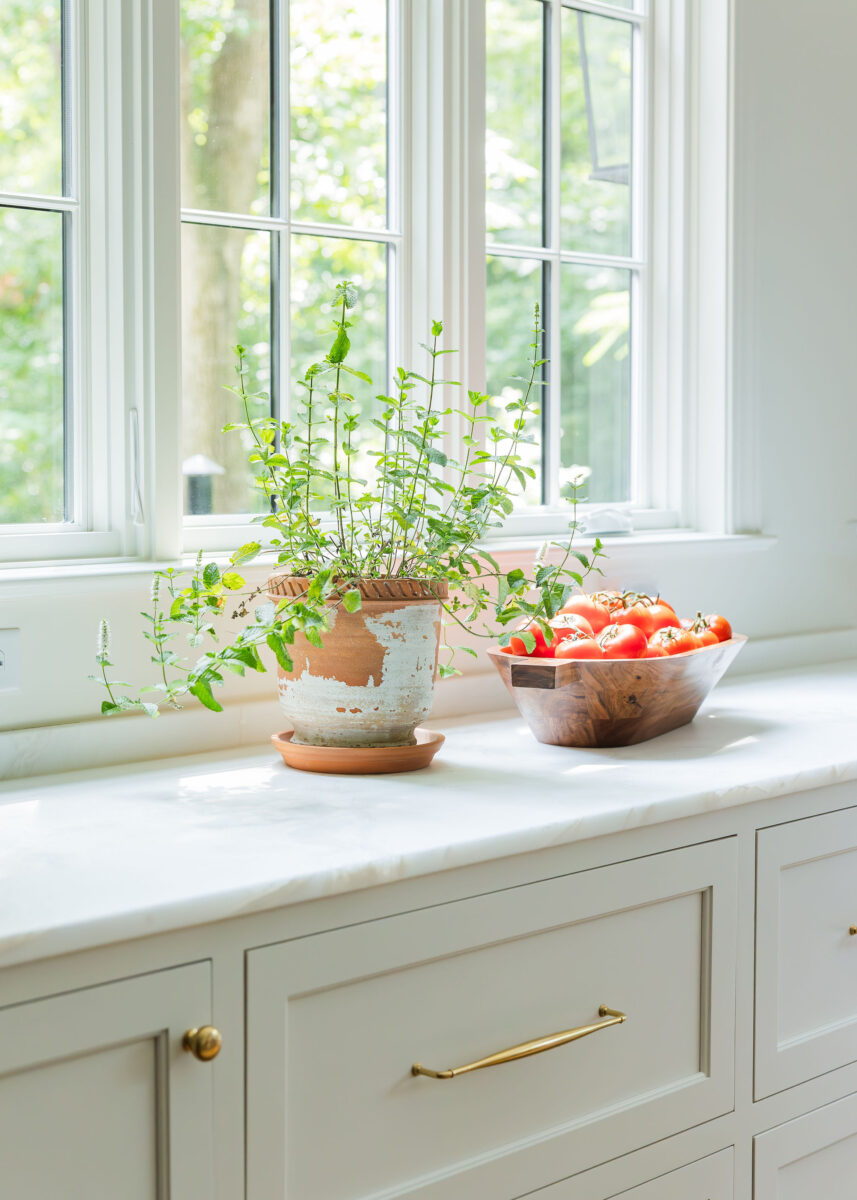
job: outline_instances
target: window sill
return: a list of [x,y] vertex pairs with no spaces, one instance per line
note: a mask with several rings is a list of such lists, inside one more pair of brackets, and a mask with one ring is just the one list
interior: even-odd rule
[[[598,535],[608,556],[620,558],[623,564],[631,559],[667,555],[673,558],[677,555],[696,554],[730,554],[762,551],[772,548],[777,542],[777,537],[761,534],[722,534],[699,532],[686,529],[642,531],[619,535],[605,534]],[[499,538],[486,543],[486,548],[496,557],[538,550],[545,540],[545,536],[523,535]],[[585,534],[575,538],[575,547],[585,550],[593,546],[596,535]],[[547,537],[551,541],[562,541],[561,537],[554,535]]]
[[[773,548],[779,539],[765,534],[718,534],[676,529],[600,536],[608,557],[624,569],[666,558],[672,563],[679,557],[720,556],[761,552]],[[42,587],[55,591],[58,584],[89,587],[97,581],[107,590],[134,587],[141,576],[148,576],[153,570],[172,566],[189,568],[195,560],[196,555],[185,555],[181,560],[157,562],[134,559],[105,559],[68,561],[64,563],[20,563],[0,568],[0,583],[29,589]],[[536,553],[546,540],[559,541],[561,535],[527,533],[519,536],[498,537],[484,543],[484,547],[504,566],[508,563],[510,569],[524,557]],[[575,546],[584,550],[592,547],[595,535],[582,535],[575,539]],[[224,564],[228,556],[224,553],[213,552],[210,558]],[[248,571],[260,569],[255,563]]]

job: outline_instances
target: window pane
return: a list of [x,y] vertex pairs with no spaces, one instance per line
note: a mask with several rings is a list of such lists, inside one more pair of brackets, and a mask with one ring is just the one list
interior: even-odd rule
[[587,483],[587,495],[591,500],[616,502],[630,499],[630,271],[565,265],[561,266],[562,352],[561,469],[577,465],[590,466],[592,474]]
[[631,198],[630,181],[632,109],[631,73],[633,28],[628,22],[562,9],[561,123],[562,127],[561,200],[562,245],[564,250],[621,255],[631,254]]
[[62,84],[61,79],[62,35],[61,6],[59,0],[3,0],[0,24],[0,191],[50,195],[62,194]]
[[0,209],[0,523],[57,522],[64,520],[63,460],[64,450],[63,299],[63,215],[31,210]]
[[182,0],[181,13],[182,43],[182,204],[189,208],[245,214],[268,213],[270,173],[270,55],[269,0]]
[[291,176],[291,210],[296,221],[327,222],[366,228],[383,228],[387,219],[386,149],[387,127],[387,5],[381,0],[291,0],[289,7],[290,31]]
[[489,241],[530,245],[542,243],[542,141],[543,6],[540,0],[487,0],[486,13],[487,60],[486,67],[486,221]]
[[[185,461],[185,497],[186,511],[228,513],[258,511],[262,506],[261,494],[252,487],[252,471],[246,460],[250,436],[237,432],[221,434],[223,424],[244,419],[238,399],[223,388],[236,382],[234,347],[238,342],[248,349],[249,390],[269,392],[271,379],[270,348],[271,333],[270,292],[271,235],[265,232],[187,224],[182,229],[183,443],[182,454]],[[256,401],[250,416],[264,416],[270,411],[269,401]]]
[[[497,400],[491,404],[491,411],[506,422],[505,405],[521,397],[524,385],[513,376],[528,376],[527,359],[533,357],[529,345],[533,340],[534,306],[542,301],[542,265],[539,261],[488,256],[487,264],[486,297],[486,390]],[[533,417],[524,435],[533,438],[533,444],[522,444],[519,454],[523,463],[536,469],[536,478],[528,482],[527,489],[520,503],[535,505],[541,504],[541,458],[542,422],[540,417]],[[538,387],[534,400],[541,407],[544,401],[544,388]]]
[[[350,366],[369,375],[374,386],[350,377],[342,387],[353,394],[360,411],[361,423],[352,443],[361,450],[354,462],[354,473],[365,479],[365,471],[371,468],[366,451],[380,448],[383,440],[379,430],[369,422],[382,410],[375,396],[388,390],[386,330],[387,322],[387,247],[380,243],[294,235],[292,241],[291,284],[291,345],[292,381],[301,379],[310,365],[324,359],[333,342],[332,322],[336,314],[331,306],[337,283],[348,279],[358,288],[358,304],[349,312],[351,349],[347,361]],[[291,408],[295,419],[301,397],[293,382],[290,387]],[[325,376],[321,389],[333,387],[332,376]],[[325,458],[330,466],[331,458],[329,451]]]

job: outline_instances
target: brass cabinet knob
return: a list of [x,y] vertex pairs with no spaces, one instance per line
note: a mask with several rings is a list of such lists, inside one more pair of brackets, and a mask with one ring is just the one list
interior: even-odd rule
[[192,1054],[199,1060],[205,1062],[213,1060],[219,1053],[222,1046],[222,1035],[215,1027],[206,1025],[198,1028],[193,1028],[186,1031],[182,1040],[183,1049]]
[[849,934],[852,936],[857,936],[857,925],[851,925],[849,929]]

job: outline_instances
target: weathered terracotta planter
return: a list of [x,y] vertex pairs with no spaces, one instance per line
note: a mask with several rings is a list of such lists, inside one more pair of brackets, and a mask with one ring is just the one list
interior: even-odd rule
[[[363,607],[353,614],[331,599],[333,625],[322,637],[323,648],[314,647],[300,634],[291,650],[293,671],[278,670],[281,709],[294,731],[293,742],[313,746],[344,747],[402,746],[415,745],[414,728],[428,716],[432,706],[441,624],[440,600],[447,597],[446,582],[403,579],[359,581]],[[271,577],[267,586],[272,599],[303,594],[308,583],[305,578],[283,575]]]

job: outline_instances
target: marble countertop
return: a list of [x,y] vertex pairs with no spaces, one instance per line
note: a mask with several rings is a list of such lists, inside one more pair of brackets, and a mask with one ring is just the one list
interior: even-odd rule
[[691,726],[638,746],[602,751],[572,750],[538,745],[518,715],[443,723],[448,739],[432,769],[407,775],[364,777],[309,776],[287,769],[268,747],[241,757],[223,754],[171,760],[153,769],[142,764],[0,786],[0,966],[31,960],[498,858],[857,778],[857,661],[840,665],[736,679],[719,685]]

